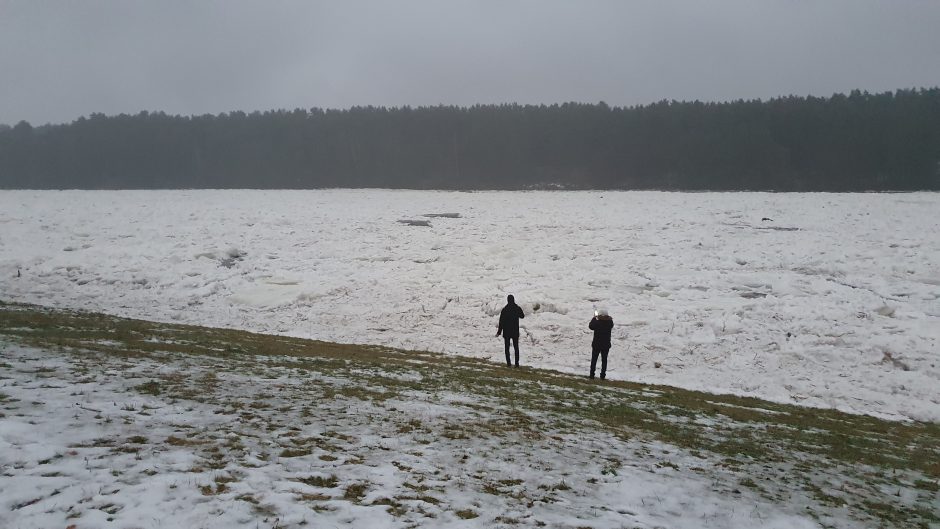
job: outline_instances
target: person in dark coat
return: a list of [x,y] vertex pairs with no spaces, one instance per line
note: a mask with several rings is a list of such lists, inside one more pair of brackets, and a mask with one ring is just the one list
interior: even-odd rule
[[525,317],[523,310],[515,303],[513,295],[508,295],[506,306],[501,310],[496,336],[504,336],[506,362],[508,366],[512,366],[510,355],[510,341],[512,341],[515,354],[515,366],[519,368],[519,349],[518,340],[520,335],[519,320]]
[[606,377],[608,354],[611,347],[611,333],[613,326],[613,320],[608,314],[606,310],[600,309],[595,311],[595,315],[589,323],[589,329],[594,331],[592,346],[592,354],[590,370],[590,378],[594,380],[597,361],[599,354],[602,360],[600,378],[603,381]]

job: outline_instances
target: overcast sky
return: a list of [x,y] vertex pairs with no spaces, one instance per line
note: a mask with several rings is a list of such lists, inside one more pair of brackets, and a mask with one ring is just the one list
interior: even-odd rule
[[260,1],[122,0],[106,1],[0,0],[0,123],[12,124],[24,119],[34,124],[67,122],[94,112],[110,114],[160,110],[179,115],[289,108],[499,103],[605,102],[618,106],[650,103],[664,99],[715,101],[809,94],[826,96],[856,88],[873,91],[940,85],[940,1],[934,0],[655,0],[407,1]]

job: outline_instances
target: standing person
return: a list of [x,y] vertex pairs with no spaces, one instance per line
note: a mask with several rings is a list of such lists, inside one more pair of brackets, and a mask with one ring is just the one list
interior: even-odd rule
[[598,356],[600,355],[602,360],[600,376],[601,381],[605,379],[606,375],[608,355],[611,345],[611,331],[613,327],[613,321],[605,309],[598,309],[589,324],[589,329],[594,331],[592,346],[592,354],[590,370],[590,378],[594,379]]
[[503,335],[505,346],[505,354],[507,366],[512,366],[510,359],[510,339],[513,343],[515,358],[515,366],[519,368],[519,349],[518,340],[520,335],[519,320],[525,317],[523,310],[519,306],[515,304],[514,296],[510,294],[507,298],[507,303],[500,313],[498,328],[496,336]]

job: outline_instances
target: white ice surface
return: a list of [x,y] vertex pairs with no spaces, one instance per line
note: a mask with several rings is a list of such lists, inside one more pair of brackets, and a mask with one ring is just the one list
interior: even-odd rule
[[[369,343],[502,360],[502,340],[494,337],[498,312],[511,292],[524,309],[521,346],[523,363],[586,374],[591,338],[587,325],[595,306],[608,309],[615,322],[609,378],[644,381],[901,418],[940,421],[940,194],[815,194],[599,192],[431,192],[378,190],[62,192],[0,191],[0,299],[101,311],[130,317],[230,327],[342,342]],[[398,223],[433,213],[460,213],[460,218],[432,217],[428,227]]]

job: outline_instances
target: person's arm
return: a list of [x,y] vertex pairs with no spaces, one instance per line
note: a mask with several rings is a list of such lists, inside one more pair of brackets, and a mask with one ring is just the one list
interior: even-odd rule
[[503,321],[502,314],[500,314],[497,333],[496,334],[497,337],[501,335],[503,326]]
[[589,329],[591,330],[595,330],[596,323],[597,321],[596,317],[593,317],[589,324]]
[[521,307],[519,306],[517,306],[518,311],[518,315],[520,319],[522,319],[526,316],[525,315]]

